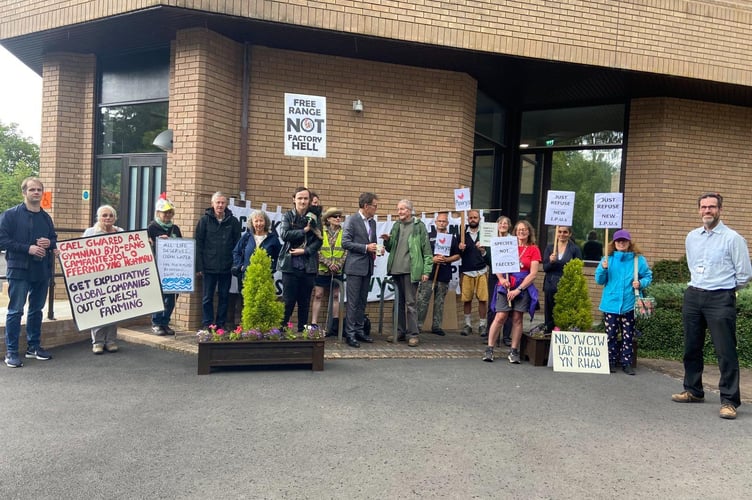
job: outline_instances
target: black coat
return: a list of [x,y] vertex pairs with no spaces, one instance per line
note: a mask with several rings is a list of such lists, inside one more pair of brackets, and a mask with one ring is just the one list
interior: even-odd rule
[[229,208],[225,210],[224,218],[220,221],[216,218],[213,208],[208,208],[198,222],[195,233],[196,245],[196,271],[207,273],[230,273],[233,261],[232,252],[241,235],[241,224],[232,214]]

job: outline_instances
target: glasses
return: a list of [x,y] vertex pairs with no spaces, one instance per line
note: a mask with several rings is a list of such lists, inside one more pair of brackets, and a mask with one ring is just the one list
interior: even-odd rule
[[26,192],[43,192],[43,189],[39,188],[27,188]]
[[629,240],[623,239],[619,239],[615,240],[615,243],[629,243]]
[[377,210],[378,206],[377,204],[367,204],[367,206],[372,208]]
[[107,218],[114,217],[114,214],[101,214],[100,217]]
[[342,217],[342,215],[333,215],[329,217],[332,218],[341,219]]

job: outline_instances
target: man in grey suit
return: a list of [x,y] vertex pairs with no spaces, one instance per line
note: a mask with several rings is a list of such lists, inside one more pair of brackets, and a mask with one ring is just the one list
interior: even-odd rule
[[342,242],[342,246],[347,252],[344,270],[346,277],[347,306],[346,311],[346,326],[344,330],[344,335],[348,345],[356,348],[360,347],[360,341],[371,343],[373,339],[364,332],[365,309],[377,250],[376,222],[373,218],[378,207],[378,198],[374,193],[364,192],[359,195],[359,209],[358,213],[348,217],[344,224]]

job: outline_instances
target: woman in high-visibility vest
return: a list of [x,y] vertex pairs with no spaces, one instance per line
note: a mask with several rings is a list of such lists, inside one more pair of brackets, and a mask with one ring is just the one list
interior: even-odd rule
[[[319,261],[318,274],[315,280],[314,295],[312,307],[312,325],[318,325],[318,318],[325,289],[329,289],[333,295],[332,318],[339,318],[339,289],[332,279],[343,280],[343,269],[346,256],[346,252],[342,247],[342,232],[343,211],[333,207],[326,210],[321,219],[325,225],[322,234],[322,245],[319,251]],[[331,323],[331,317],[327,321]]]

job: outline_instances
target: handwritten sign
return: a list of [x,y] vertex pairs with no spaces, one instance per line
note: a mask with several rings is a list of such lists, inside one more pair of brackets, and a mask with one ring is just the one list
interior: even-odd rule
[[157,265],[162,289],[164,293],[194,292],[195,279],[195,240],[184,238],[156,238]]
[[455,207],[455,211],[463,211],[472,209],[471,202],[471,197],[469,188],[454,189]]
[[284,154],[288,156],[319,157],[326,158],[326,97],[285,93],[284,97],[285,105],[284,115],[285,119]]
[[594,211],[593,228],[622,228],[623,193],[595,193],[594,198]]
[[453,237],[453,235],[449,233],[437,233],[434,248],[434,255],[450,256]]
[[514,236],[508,236],[506,237],[495,237],[491,239],[490,245],[492,265],[492,272],[496,274],[500,273],[519,272],[520,268],[518,245],[518,239]]
[[606,333],[576,332],[553,331],[552,336],[552,346],[553,366],[554,371],[609,374],[608,345]]
[[160,311],[163,307],[158,274],[146,230],[101,235],[58,242],[59,258],[62,265],[65,284],[75,322],[80,331]]
[[575,192],[567,191],[556,191],[550,190],[547,194],[547,200],[545,216],[545,224],[550,225],[558,225],[571,226],[573,218],[575,199]]
[[497,223],[493,222],[481,222],[479,229],[479,235],[480,241],[482,246],[486,247],[490,247],[491,239],[498,236],[498,227]]

